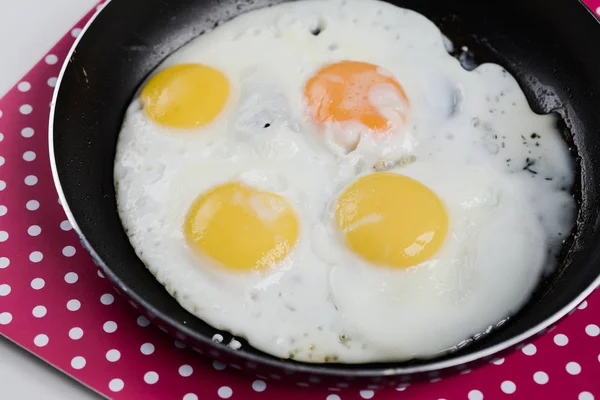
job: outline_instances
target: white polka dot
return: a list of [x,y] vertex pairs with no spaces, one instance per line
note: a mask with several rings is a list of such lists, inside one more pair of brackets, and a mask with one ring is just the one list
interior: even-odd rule
[[336,394],[329,394],[326,399],[327,400],[341,400],[340,396],[339,396]]
[[124,387],[124,382],[120,379],[112,379],[109,383],[109,389],[113,392],[117,392],[121,391]]
[[511,394],[515,392],[516,390],[516,385],[511,381],[510,381],[506,380],[508,381],[503,381],[501,384],[501,389],[504,393],[509,394]]
[[524,347],[523,347],[522,351],[524,354],[529,356],[534,355],[537,351],[537,350],[536,346],[532,344],[529,344]]
[[58,62],[58,58],[57,56],[53,54],[50,54],[45,57],[45,62],[50,65],[53,65],[57,63]]
[[45,316],[47,314],[47,310],[45,306],[39,305],[35,307],[34,307],[32,311],[32,315],[37,318],[41,318]]
[[31,89],[31,85],[30,83],[26,81],[23,81],[18,84],[18,90],[22,92],[26,92],[30,90]]
[[29,227],[27,233],[31,236],[37,236],[41,233],[41,229],[40,227],[36,225],[33,225]]
[[5,161],[4,157],[0,156],[0,166],[4,165]]
[[65,220],[60,223],[60,228],[64,231],[70,231],[72,228],[71,223],[67,220]]
[[100,299],[101,303],[105,305],[109,305],[113,303],[114,301],[114,296],[111,294],[106,293],[108,294],[103,294]]
[[8,232],[4,231],[0,231],[0,242],[5,242],[9,237],[9,236]]
[[1,207],[0,205],[0,216],[2,216],[6,215],[7,211],[7,207],[2,205]]
[[57,77],[50,77],[47,82],[48,86],[53,87],[55,87],[57,84]]
[[39,347],[43,347],[47,345],[49,341],[49,339],[47,335],[43,334],[38,334],[34,339],[34,344]]
[[183,377],[189,377],[193,372],[193,368],[189,365],[185,364],[187,365],[184,365],[180,366],[179,370],[179,374]]
[[360,392],[360,396],[364,399],[369,399],[373,398],[374,394],[374,391],[370,390],[361,390]]
[[266,388],[267,385],[266,384],[263,380],[257,380],[252,383],[252,387],[254,391],[259,392],[263,392]]
[[0,314],[0,325],[5,325],[9,324],[12,320],[12,314],[11,314],[8,312],[3,312],[1,313]]
[[69,330],[69,337],[73,340],[78,340],[82,338],[84,333],[82,329],[78,327],[74,327]]
[[588,304],[586,300],[584,300],[577,308],[580,310],[582,310],[586,308]]
[[38,179],[37,177],[33,175],[30,175],[26,177],[24,181],[26,185],[31,186],[37,185]]
[[34,211],[38,209],[40,205],[38,201],[34,200],[29,200],[26,204],[26,208],[30,211]]
[[222,363],[218,361],[213,361],[213,368],[217,370],[224,370],[226,368],[226,364]]
[[137,319],[137,324],[142,327],[147,327],[150,323],[150,322],[147,318],[143,316],[139,316]]
[[4,134],[0,133],[0,142],[4,140]]
[[[590,392],[584,391],[585,392],[581,392],[578,396],[578,400],[594,400],[594,396]],[[600,6],[599,9],[597,11],[600,16]]]
[[34,131],[32,128],[28,127],[25,128],[21,130],[21,135],[25,138],[29,138],[33,136],[34,135]]
[[596,10],[596,14],[600,16],[600,8],[599,6]]
[[183,400],[198,400],[198,396],[192,393],[187,393],[189,394],[184,395],[182,399]]
[[107,333],[114,333],[117,329],[117,324],[113,321],[106,321],[103,326],[103,330]]
[[78,280],[78,274],[74,272],[68,272],[64,277],[65,282],[71,284],[76,283]]
[[7,296],[11,291],[11,286],[7,284],[1,284],[0,287],[0,296]]
[[600,329],[597,325],[593,324],[590,324],[586,326],[585,330],[586,334],[592,337],[595,337],[599,335],[600,333]]
[[141,347],[140,349],[141,353],[145,355],[149,355],[153,353],[155,351],[155,347],[153,344],[149,343],[144,343]]
[[0,118],[1,118],[3,114],[2,110],[0,110]]
[[153,371],[148,371],[144,376],[144,381],[148,384],[154,384],[158,381],[159,377],[157,373]]
[[112,349],[106,352],[106,359],[110,362],[115,362],[119,360],[121,356],[121,353],[116,349]]
[[67,302],[67,309],[70,311],[76,311],[80,309],[81,305],[80,301],[76,299],[72,299]]
[[0,180],[0,191],[3,191],[6,187],[6,182],[2,180]]
[[533,378],[535,382],[541,385],[545,384],[549,381],[549,377],[548,376],[545,372],[541,371],[537,371],[539,372],[534,373]]
[[33,107],[31,105],[27,104],[20,105],[19,112],[24,115],[29,115],[33,111]]
[[101,270],[99,270],[98,269],[97,274],[100,278],[105,278],[105,277]]
[[80,356],[75,356],[71,361],[71,367],[78,370],[84,368],[86,364],[86,361],[84,357]]
[[74,28],[71,32],[71,35],[75,38],[76,38],[81,34],[82,30],[83,29],[78,28]]
[[66,257],[72,257],[76,252],[76,251],[75,247],[71,246],[65,246],[62,250],[62,254]]
[[41,278],[36,278],[31,281],[31,287],[36,290],[38,290],[42,289],[45,285],[45,281]]
[[566,364],[566,370],[569,374],[574,375],[576,375],[580,373],[581,371],[581,366],[576,362],[570,362]]
[[232,395],[232,390],[231,388],[226,386],[223,386],[218,389],[218,395],[220,398],[227,399],[231,397]]
[[481,391],[477,390],[472,390],[468,392],[468,400],[483,400],[484,397]]
[[174,346],[177,348],[182,349],[186,347],[187,346],[183,343],[176,340],[175,342],[174,340]]
[[554,343],[559,346],[565,346],[568,342],[569,341],[567,336],[563,334],[558,334],[554,336]]
[[30,261],[35,263],[40,262],[43,258],[43,254],[39,251],[35,251],[31,253],[30,253],[29,257]]
[[36,156],[35,152],[31,151],[27,151],[23,153],[23,159],[28,162],[35,160]]
[[8,267],[10,264],[10,260],[6,257],[0,257],[0,269],[4,269]]

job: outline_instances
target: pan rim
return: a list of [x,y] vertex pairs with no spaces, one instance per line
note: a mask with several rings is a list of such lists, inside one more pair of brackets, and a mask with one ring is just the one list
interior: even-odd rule
[[[332,377],[386,377],[426,373],[454,368],[486,358],[507,350],[551,327],[571,312],[597,288],[600,287],[600,274],[588,286],[566,305],[543,321],[522,333],[495,345],[470,354],[437,362],[435,357],[427,360],[425,365],[403,367],[403,366],[385,368],[368,366],[378,363],[345,364],[361,369],[350,369],[340,368],[338,364],[316,363],[305,363],[284,359],[280,359],[256,349],[260,354],[241,352],[225,346],[218,346],[218,350],[248,363],[262,364],[273,368],[291,370],[298,373]],[[61,91],[62,81],[73,54],[86,33],[102,11],[113,0],[106,0],[85,25],[66,56],[57,79],[57,83],[52,97],[48,127],[48,149],[53,182],[60,199],[60,203],[80,242],[95,263],[116,287],[158,320],[208,346],[215,347],[215,343],[211,339],[200,334],[175,320],[169,315],[157,310],[154,306],[124,283],[103,260],[88,241],[78,224],[70,208],[61,184],[54,147],[54,123],[57,102]],[[599,23],[600,20],[582,0],[578,0],[579,5],[585,7]],[[387,364],[402,364],[406,361],[392,362]]]

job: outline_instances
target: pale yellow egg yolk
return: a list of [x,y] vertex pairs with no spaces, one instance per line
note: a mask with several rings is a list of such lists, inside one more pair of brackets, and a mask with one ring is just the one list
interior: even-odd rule
[[337,203],[335,213],[337,225],[343,234],[347,246],[356,254],[374,264],[405,268],[424,262],[435,254],[444,241],[448,228],[448,218],[444,205],[434,192],[421,183],[409,177],[394,173],[380,172],[361,177],[349,186],[340,196]]
[[252,188],[239,183],[231,182],[211,189],[198,197],[191,206],[184,224],[184,232],[188,245],[200,254],[209,257],[223,266],[240,271],[260,270],[284,259],[297,241],[299,226],[296,214],[287,200],[280,195]]
[[198,64],[180,64],[164,69],[151,78],[141,92],[141,99],[145,113],[152,120],[162,125],[175,128],[192,128],[205,125],[212,121],[221,111],[225,105],[229,95],[229,81],[223,73],[209,66]]
[[[325,66],[314,74],[307,82],[304,89],[304,93],[310,111],[317,123],[322,124],[334,122],[358,121],[375,132],[384,131],[390,127],[390,121],[377,110],[370,100],[370,93],[374,86],[384,84],[392,88],[403,101],[408,105],[408,98],[403,88],[394,77],[387,74],[382,74],[380,68],[376,65],[364,62],[354,61],[342,61]],[[407,116],[403,115],[404,121]]]

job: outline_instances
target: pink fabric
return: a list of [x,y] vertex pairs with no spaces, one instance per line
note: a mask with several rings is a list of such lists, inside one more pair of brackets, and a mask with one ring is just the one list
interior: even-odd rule
[[[554,330],[506,358],[481,368],[439,381],[377,391],[352,389],[327,389],[287,387],[274,380],[250,379],[239,374],[234,367],[212,362],[174,341],[139,317],[126,301],[113,293],[112,287],[93,264],[66,220],[53,185],[49,164],[47,133],[49,106],[55,80],[66,54],[91,12],[68,34],[0,102],[0,333],[102,394],[115,399],[288,399],[292,400],[411,399],[421,400],[544,399],[600,400],[600,292],[596,291]],[[587,0],[592,10],[600,7],[600,0]]]

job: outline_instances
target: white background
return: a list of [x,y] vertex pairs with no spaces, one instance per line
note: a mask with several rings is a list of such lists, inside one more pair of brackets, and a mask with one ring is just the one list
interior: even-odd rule
[[[45,55],[62,36],[96,4],[97,0],[0,0],[0,98],[4,95],[15,83]],[[101,398],[76,382],[0,336],[0,398],[10,400],[96,400]]]

